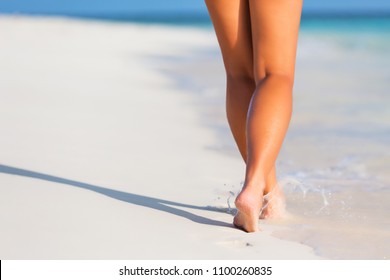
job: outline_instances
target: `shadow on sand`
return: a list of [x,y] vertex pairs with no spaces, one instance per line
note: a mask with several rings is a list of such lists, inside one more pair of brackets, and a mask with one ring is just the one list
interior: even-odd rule
[[233,225],[220,221],[214,220],[204,217],[179,209],[170,206],[173,206],[201,210],[227,213],[229,209],[223,208],[219,208],[206,206],[206,207],[190,205],[176,202],[134,194],[110,189],[81,182],[32,171],[0,164],[0,173],[20,176],[43,180],[62,184],[85,189],[96,192],[109,197],[115,199],[136,205],[146,207],[157,210],[162,211],[188,219],[196,223],[208,225],[233,228]]

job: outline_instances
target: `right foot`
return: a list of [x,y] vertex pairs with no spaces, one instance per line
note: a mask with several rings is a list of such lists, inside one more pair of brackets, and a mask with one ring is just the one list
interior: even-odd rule
[[258,219],[260,212],[263,198],[261,194],[263,192],[259,188],[255,188],[245,187],[237,197],[235,203],[237,209],[237,213],[234,218],[233,223],[236,227],[243,230],[247,232],[254,232],[258,231]]
[[263,207],[260,215],[260,219],[276,219],[284,217],[286,213],[285,207],[286,203],[285,200],[285,196],[282,190],[277,186],[275,186],[271,191],[263,196],[264,200],[263,203]]

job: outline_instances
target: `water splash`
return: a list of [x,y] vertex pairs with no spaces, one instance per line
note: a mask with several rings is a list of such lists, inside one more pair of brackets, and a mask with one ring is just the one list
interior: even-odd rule
[[[286,194],[286,207],[288,212],[304,217],[313,218],[321,218],[321,217],[346,221],[359,218],[355,208],[356,202],[352,193],[363,188],[370,183],[371,185],[376,184],[374,178],[367,173],[365,166],[357,156],[349,156],[342,159],[335,164],[323,169],[303,170],[288,173],[280,178],[278,182],[278,187]],[[239,184],[229,185],[224,184],[224,189],[222,197],[225,197],[227,206],[226,212],[232,215],[236,215],[236,209],[234,205],[234,200],[241,190],[243,185],[243,181]],[[269,194],[265,195],[261,212],[262,212],[268,207],[273,195],[271,191]]]
[[230,201],[233,197],[234,199],[236,195],[235,194],[233,191],[229,191],[229,195],[227,199],[228,210],[227,211],[228,214],[231,214],[235,215],[236,213],[236,209],[231,206]]

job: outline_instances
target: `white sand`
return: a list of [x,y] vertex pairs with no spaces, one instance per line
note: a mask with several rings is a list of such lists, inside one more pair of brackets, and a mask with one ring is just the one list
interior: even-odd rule
[[194,105],[196,97],[174,87],[175,83],[158,70],[163,57],[190,56],[192,52],[216,44],[212,33],[198,30],[101,23],[56,19],[0,17],[0,129],[0,259],[310,259],[317,258],[309,247],[271,237],[272,227],[263,225],[261,233],[248,234],[231,227],[232,216],[225,211],[229,185],[240,183],[245,167],[241,161],[207,148],[217,140],[212,130],[201,125],[199,113]]

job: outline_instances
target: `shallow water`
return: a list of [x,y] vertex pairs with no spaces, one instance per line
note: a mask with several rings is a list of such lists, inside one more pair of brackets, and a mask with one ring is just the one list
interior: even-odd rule
[[276,236],[301,242],[313,247],[318,254],[325,257],[339,259],[390,259],[390,176],[388,171],[390,166],[390,36],[383,36],[386,32],[382,29],[377,32],[335,32],[331,30],[317,33],[311,30],[303,31],[300,38],[295,93],[294,116],[279,161],[281,184],[287,195],[287,208],[294,218],[285,220],[288,229],[274,232]]
[[[287,195],[287,209],[289,217],[281,221],[263,221],[260,223],[274,226],[274,236],[310,245],[322,257],[336,259],[390,259],[390,161],[390,19],[371,22],[362,20],[355,26],[346,20],[327,25],[317,23],[303,26],[300,36],[294,97],[294,113],[288,133],[277,163],[279,183]],[[178,85],[199,96],[199,108],[205,124],[211,126],[218,137],[218,141],[209,147],[240,159],[226,123],[224,108],[224,73],[217,45],[211,48],[194,51],[193,57],[175,60],[176,67],[166,71],[177,79]],[[240,191],[240,182],[226,188],[226,200],[231,199]]]

